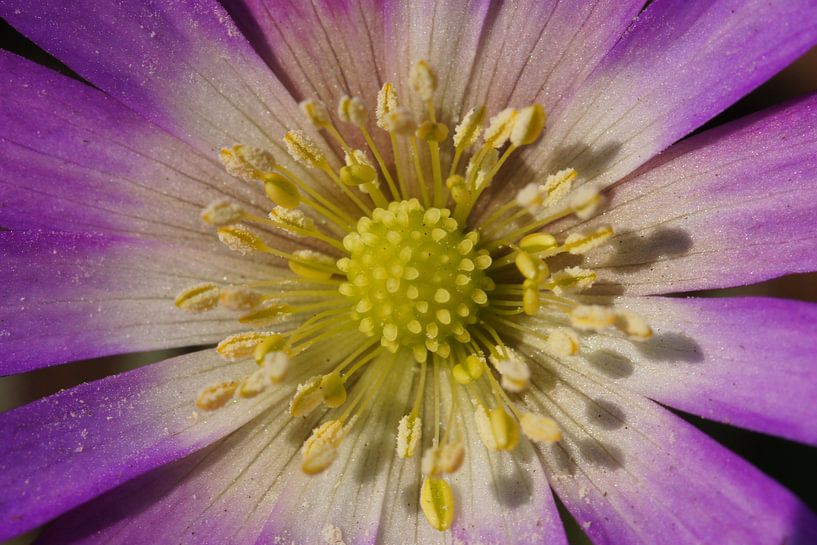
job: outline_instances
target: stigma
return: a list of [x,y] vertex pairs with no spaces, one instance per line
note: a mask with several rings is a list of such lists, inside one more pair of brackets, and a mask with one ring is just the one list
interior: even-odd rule
[[[404,107],[392,83],[379,89],[373,124],[368,107],[358,97],[341,97],[335,115],[320,101],[306,100],[300,105],[307,120],[326,136],[342,160],[336,161],[330,149],[303,131],[289,131],[282,137],[291,158],[305,168],[308,176],[295,173],[265,150],[241,144],[222,149],[219,156],[227,171],[245,182],[258,185],[270,201],[267,215],[256,214],[226,200],[210,203],[200,215],[228,249],[243,255],[265,253],[287,265],[282,276],[240,285],[197,284],[181,292],[174,302],[184,312],[204,312],[220,307],[233,312],[245,330],[220,341],[215,351],[228,362],[252,358],[258,366],[252,373],[206,386],[191,403],[208,412],[282,387],[292,390],[289,412],[295,418],[317,413],[320,423],[301,447],[303,472],[312,475],[323,473],[344,451],[344,443],[370,412],[382,410],[380,388],[395,372],[413,386],[408,404],[390,433],[399,459],[422,456],[423,482],[417,492],[418,504],[430,525],[443,532],[454,524],[456,497],[448,481],[466,458],[464,420],[469,418],[485,449],[513,452],[522,441],[554,443],[562,437],[558,420],[527,405],[523,393],[534,385],[532,378],[549,363],[536,352],[568,359],[580,353],[587,337],[601,333],[643,342],[653,334],[648,324],[634,313],[581,297],[596,282],[596,272],[580,265],[558,266],[560,255],[581,256],[607,243],[614,231],[611,225],[557,236],[546,230],[551,224],[572,215],[585,220],[604,208],[603,196],[581,184],[581,173],[569,167],[543,175],[475,214],[476,206],[516,150],[534,144],[546,129],[547,115],[539,103],[504,109],[490,116],[485,106],[472,108],[452,129],[438,119],[437,77],[429,64],[421,60],[410,70],[410,88],[424,106],[419,114]],[[277,247],[272,232],[303,245],[295,251]],[[365,149],[350,145],[354,133]],[[458,403],[460,389],[471,403]],[[334,197],[318,187],[334,187]],[[370,134],[370,124],[383,133]]]

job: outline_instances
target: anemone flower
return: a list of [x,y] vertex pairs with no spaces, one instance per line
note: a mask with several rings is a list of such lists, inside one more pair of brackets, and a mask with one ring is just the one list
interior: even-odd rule
[[450,2],[215,0],[1,0],[0,12],[8,22],[87,81],[86,85],[8,53],[1,54],[2,371],[6,374],[105,355],[196,345],[191,353],[67,390],[0,415],[0,540],[55,520],[39,539],[43,544],[555,544],[567,542],[552,491],[596,544],[714,543],[767,545],[817,542],[816,518],[795,496],[663,406],[806,443],[817,444],[817,308],[806,303],[758,298],[694,299],[659,295],[738,285],[817,268],[817,97],[811,96],[675,143],[817,43],[817,4],[812,0],[723,0]]

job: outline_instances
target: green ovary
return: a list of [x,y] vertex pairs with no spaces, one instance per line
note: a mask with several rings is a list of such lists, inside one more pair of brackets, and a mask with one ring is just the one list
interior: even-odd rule
[[463,233],[447,208],[425,208],[415,199],[407,201],[391,202],[386,209],[378,208],[368,217],[361,218],[357,226],[357,231],[346,236],[343,243],[350,255],[338,261],[338,267],[347,274],[349,282],[341,285],[340,292],[353,300],[352,318],[359,323],[359,330],[370,337],[379,337],[383,346],[392,351],[404,347],[412,349],[416,360],[424,362],[429,351],[446,358],[450,354],[452,342],[466,343],[470,341],[468,326],[477,322],[480,308],[488,304],[488,293],[495,285],[485,272],[492,262],[486,250],[478,250],[479,234],[475,231]]

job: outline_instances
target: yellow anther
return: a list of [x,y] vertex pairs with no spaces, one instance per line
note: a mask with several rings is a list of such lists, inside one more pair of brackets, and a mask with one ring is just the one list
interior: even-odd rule
[[486,107],[481,107],[477,109],[471,109],[464,117],[460,123],[456,126],[453,138],[453,142],[456,148],[461,149],[466,149],[472,146],[478,139],[482,131],[486,114]]
[[321,388],[322,376],[313,376],[304,383],[298,385],[296,392],[291,400],[289,410],[292,417],[305,416],[310,413],[322,403],[323,399]]
[[522,431],[530,440],[545,443],[553,443],[561,440],[561,431],[559,425],[551,418],[538,414],[530,412],[525,412],[520,418],[520,424]]
[[497,442],[493,434],[491,420],[488,412],[483,405],[478,404],[473,414],[474,421],[481,441],[486,448],[493,451],[498,450]]
[[300,202],[300,194],[298,189],[295,184],[280,174],[274,173],[265,177],[263,181],[265,193],[270,200],[277,205],[290,209],[297,207]]
[[323,153],[315,142],[311,138],[301,131],[292,130],[286,133],[284,140],[288,151],[292,158],[303,165],[314,168],[320,168],[326,164],[326,159]]
[[555,273],[551,277],[552,285],[546,286],[558,295],[580,291],[589,288],[595,281],[597,277],[596,273],[591,270],[578,267],[569,267]]
[[345,426],[341,420],[330,420],[313,430],[311,436],[307,439],[302,447],[302,470],[309,475],[315,475],[327,469],[336,458],[338,453],[338,449],[354,421]]
[[454,443],[446,443],[442,445],[433,446],[426,450],[422,458],[421,467],[423,474],[430,476],[438,476],[446,473],[450,474],[456,472],[461,466],[464,459],[465,450],[463,442],[456,442]]
[[604,203],[604,197],[593,188],[588,186],[584,186],[575,192],[574,196],[571,199],[571,207],[576,216],[585,220],[595,215]]
[[517,245],[523,250],[532,253],[540,253],[555,249],[558,245],[556,239],[552,235],[545,233],[532,233],[522,238]]
[[469,161],[466,171],[466,180],[474,180],[474,187],[478,190],[482,190],[486,183],[490,182],[489,174],[493,169],[497,162],[498,158],[498,153],[495,148],[490,148],[485,154],[479,153],[474,155]]
[[340,178],[343,183],[350,186],[356,186],[368,184],[374,181],[376,177],[376,173],[375,169],[368,165],[364,164],[353,164],[345,166],[340,169]]
[[652,330],[648,324],[639,316],[633,312],[624,310],[615,312],[615,327],[624,333],[630,338],[637,341],[646,341],[652,337]]
[[452,370],[453,378],[459,383],[465,385],[477,380],[482,376],[484,370],[485,362],[484,357],[473,354],[467,356],[464,361],[455,365]]
[[519,428],[515,419],[502,407],[497,407],[489,411],[489,415],[492,433],[498,450],[502,450],[511,451],[517,447],[519,440]]
[[202,283],[197,285],[187,288],[177,295],[175,302],[176,307],[187,312],[196,313],[206,311],[215,307],[219,301],[220,289],[217,285],[210,283]]
[[507,108],[494,116],[490,119],[488,128],[485,130],[484,137],[485,144],[496,149],[500,148],[509,140],[514,125],[517,114],[517,110],[513,108]]
[[537,280],[543,276],[547,275],[547,265],[541,260],[524,251],[517,251],[515,258],[515,264],[520,273],[527,279]]
[[273,384],[281,383],[285,379],[291,363],[289,356],[283,352],[279,351],[269,352],[264,356],[262,363],[263,368],[265,369]]
[[221,199],[211,203],[201,211],[200,217],[205,224],[219,227],[234,224],[240,221],[244,215],[244,210],[238,205],[226,199]]
[[280,303],[270,303],[249,313],[240,316],[239,323],[253,327],[266,327],[279,321],[292,313],[292,307],[286,304]]
[[416,136],[423,141],[432,142],[442,142],[447,138],[449,131],[448,127],[444,124],[439,122],[425,121],[419,125],[416,131]]
[[245,226],[239,224],[219,228],[217,232],[219,240],[231,250],[243,254],[266,249],[267,245],[255,234]]
[[224,406],[232,398],[239,383],[236,381],[225,381],[207,386],[198,392],[196,400],[196,406],[201,409],[209,411],[218,409]]
[[266,356],[269,354],[275,354],[283,348],[287,340],[281,335],[274,334],[267,337],[255,346],[253,354],[255,361],[260,367],[266,364]]
[[410,72],[409,82],[414,92],[418,94],[423,101],[427,101],[432,99],[437,86],[437,76],[428,63],[424,60],[419,60],[412,68]]
[[574,330],[567,328],[558,328],[551,331],[546,342],[546,348],[551,352],[557,355],[566,356],[571,356],[579,353],[580,347],[579,335]]
[[364,103],[357,97],[351,97],[344,95],[340,100],[338,106],[338,117],[344,122],[353,124],[357,126],[361,126],[365,124],[368,115],[368,111]]
[[313,230],[315,226],[314,220],[306,215],[302,210],[296,209],[288,209],[277,205],[268,215],[268,218],[274,222],[282,229],[296,236],[299,234],[290,227],[304,230]]
[[529,386],[531,373],[527,363],[515,352],[509,348],[505,348],[506,356],[505,358],[490,357],[490,361],[502,378],[502,387],[506,390],[512,392],[519,392],[524,390]]
[[323,128],[328,127],[331,123],[331,121],[328,110],[322,102],[311,99],[307,99],[299,103],[301,109],[313,125],[319,128]]
[[513,145],[518,146],[528,145],[534,142],[541,134],[545,126],[547,116],[543,107],[539,104],[534,104],[519,110],[513,125],[510,136],[510,140]]
[[585,330],[601,330],[613,326],[615,322],[616,317],[615,313],[605,306],[597,305],[581,305],[574,308],[570,314],[571,324],[578,329]]
[[544,199],[543,197],[543,193],[540,189],[540,185],[534,182],[527,184],[517,192],[515,199],[517,205],[528,210],[532,213],[541,205]]
[[219,157],[227,172],[246,181],[256,181],[261,179],[264,175],[273,171],[276,165],[276,161],[272,155],[264,150],[250,146],[239,144],[229,148],[222,148],[219,152]]
[[257,396],[271,386],[279,382],[272,373],[272,368],[266,366],[262,366],[243,380],[238,390],[239,395],[244,398],[251,398]]
[[454,201],[459,204],[467,202],[470,197],[470,193],[467,188],[464,177],[457,175],[451,175],[446,181],[446,186],[450,192]]
[[571,190],[573,182],[577,176],[576,170],[572,168],[566,168],[548,176],[545,183],[542,188],[544,199],[543,204],[546,206],[556,203],[566,196]]
[[533,287],[527,286],[523,290],[523,310],[527,316],[535,316],[540,311],[540,299],[538,287],[534,286]]
[[603,226],[590,233],[575,233],[570,235],[565,241],[564,247],[572,254],[579,255],[587,252],[601,245],[609,238],[613,235],[613,229],[609,226]]
[[216,348],[217,353],[223,358],[228,361],[237,361],[244,358],[250,357],[254,353],[255,347],[269,337],[278,335],[273,332],[244,332],[232,335],[219,342]]
[[294,273],[303,278],[311,280],[325,280],[330,278],[333,273],[331,269],[335,262],[335,260],[324,254],[311,250],[298,250],[293,254],[298,257],[298,261],[292,260],[288,260],[288,266]]
[[396,134],[410,134],[415,130],[416,124],[412,115],[408,109],[398,107],[384,116],[383,119],[383,124],[386,131]]
[[384,130],[389,130],[386,125],[386,117],[397,109],[398,105],[398,99],[396,91],[391,83],[386,82],[378,93],[376,113],[377,125]]
[[320,388],[324,404],[330,408],[336,408],[340,406],[346,401],[347,393],[343,380],[338,372],[333,372],[322,376]]
[[398,430],[396,442],[397,453],[400,458],[408,458],[413,457],[417,445],[418,445],[422,435],[422,422],[420,418],[409,414],[402,417],[398,425]]
[[221,306],[230,310],[237,311],[245,311],[256,307],[263,301],[263,294],[249,288],[238,286],[228,286],[221,289],[218,301]]
[[455,508],[453,492],[449,484],[443,479],[431,476],[427,476],[424,481],[421,490],[420,504],[423,512],[430,525],[438,531],[444,531],[449,529],[453,521]]

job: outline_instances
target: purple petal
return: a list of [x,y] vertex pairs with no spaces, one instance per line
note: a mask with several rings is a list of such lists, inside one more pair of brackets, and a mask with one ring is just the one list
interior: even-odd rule
[[598,544],[659,544],[738,543],[745,545],[767,545],[771,543],[814,543],[817,538],[817,518],[794,495],[747,463],[659,405],[625,389],[585,373],[584,369],[573,362],[559,362],[547,359],[535,371],[532,403],[552,415],[564,429],[560,443],[540,448],[540,457],[549,475],[551,486],[594,542]]
[[[44,0],[33,3],[16,0],[0,0],[0,13],[10,24],[100,89],[206,155],[225,145],[243,143],[262,147],[274,152],[278,160],[306,178],[311,178],[288,157],[282,138],[287,129],[305,129],[319,142],[324,141],[308,124],[288,92],[254,51],[219,3],[214,0],[185,0],[147,5],[140,0],[106,3],[89,0],[70,2]],[[327,192],[335,191],[327,184]]]
[[276,270],[226,255],[228,251],[215,245],[209,249],[104,235],[30,230],[0,232],[0,271],[4,284],[0,300],[0,343],[3,353],[0,363],[0,374],[13,374],[52,364],[116,353],[212,343],[241,328],[235,316],[225,311],[192,315],[176,309],[173,299],[182,289],[205,281],[240,282],[252,278],[270,278]]
[[588,337],[583,357],[584,365],[598,374],[662,403],[714,420],[817,445],[817,328],[817,304],[761,298],[704,299],[620,298],[617,303],[642,316],[654,328],[654,337],[649,342],[636,344],[611,337]]
[[424,111],[424,105],[418,96],[412,91],[408,81],[411,68],[419,59],[425,59],[438,73],[438,90],[434,99],[441,111],[442,120],[448,123],[454,122],[472,106],[463,102],[471,80],[471,71],[480,52],[480,40],[489,16],[490,4],[489,0],[470,0],[466,2],[438,2],[431,0],[422,0],[418,2],[403,2],[398,0],[385,2],[385,63],[388,68],[387,76],[395,85],[400,93],[401,101],[406,103],[419,113]]
[[509,106],[517,107],[536,102],[542,103],[549,112],[568,98],[619,39],[644,4],[643,0],[629,0],[622,2],[611,2],[579,0],[558,0],[546,2],[528,0],[512,2],[503,2],[493,7],[491,16],[484,32],[474,68],[471,74],[466,105],[487,104],[492,113]]
[[200,415],[194,411],[197,391],[211,383],[248,374],[255,365],[251,362],[227,365],[212,350],[187,355],[67,390],[4,414],[0,418],[0,483],[4,492],[0,500],[0,539],[8,538],[44,523],[51,518],[92,498],[141,473],[179,458],[209,444],[247,422],[271,402],[270,394],[231,404],[214,413]]
[[246,544],[253,543],[268,515],[270,500],[266,497],[268,490],[279,476],[281,469],[300,447],[287,436],[294,433],[309,433],[302,422],[292,419],[283,406],[271,409],[218,443],[186,458],[137,478],[65,515],[50,526],[37,542],[41,545],[100,545],[112,541],[137,545],[175,542],[201,545]]
[[259,196],[259,188],[233,180],[210,153],[202,154],[142,118],[97,90],[5,52],[0,52],[0,92],[5,97],[0,106],[0,199],[4,204],[2,224],[5,228],[33,228],[120,233],[124,230],[166,240],[172,238],[188,241],[211,240],[213,231],[199,220],[199,211],[211,201],[228,196],[252,209]]
[[592,224],[609,223],[618,233],[609,245],[590,254],[588,264],[599,271],[599,292],[638,294],[661,293],[725,287],[756,282],[789,273],[811,271],[817,269],[817,234],[812,227],[817,221],[817,209],[813,204],[817,195],[817,94],[782,108],[776,108],[707,132],[676,145],[633,178],[614,188],[609,210],[593,220]]
[[586,181],[602,187],[617,181],[669,145],[698,127],[743,96],[802,54],[817,41],[817,27],[815,21],[816,0],[750,0],[739,2],[731,0],[659,0],[651,3],[571,99],[551,113],[549,129],[525,163],[536,172],[553,172],[567,166],[576,168]]
[[295,0],[233,0],[227,3],[227,8],[246,31],[257,49],[281,80],[287,83],[298,99],[318,98],[333,108],[344,93],[360,97],[374,106],[377,92],[385,78],[383,24],[382,8],[376,1],[322,0],[306,4]]

